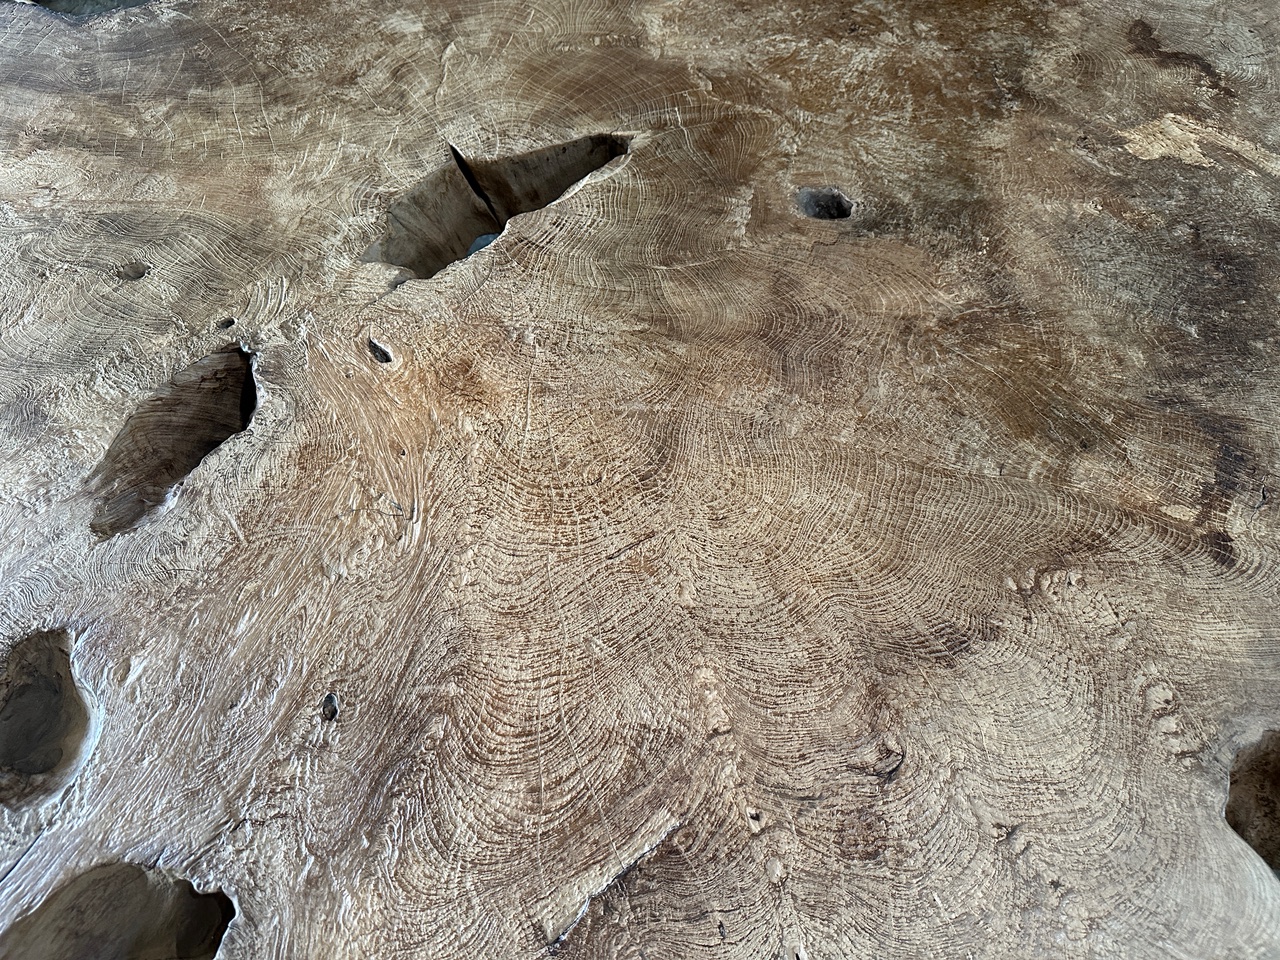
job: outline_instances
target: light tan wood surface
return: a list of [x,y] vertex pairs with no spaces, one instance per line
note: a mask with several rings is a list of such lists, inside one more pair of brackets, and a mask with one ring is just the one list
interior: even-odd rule
[[1020,2],[635,0],[373,3],[162,0],[78,20],[28,4],[0,3],[0,641],[8,664],[0,708],[0,957],[70,960],[92,943],[121,960],[217,954],[219,960],[458,958],[1280,958],[1280,882],[1263,856],[1276,856],[1280,707],[1276,486],[1280,405],[1280,20],[1259,0]]

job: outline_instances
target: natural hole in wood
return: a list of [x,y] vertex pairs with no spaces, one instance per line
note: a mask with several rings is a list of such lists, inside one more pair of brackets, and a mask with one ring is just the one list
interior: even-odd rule
[[151,268],[149,264],[139,261],[134,261],[124,264],[117,270],[117,275],[121,280],[132,281],[140,280],[148,274]]
[[631,141],[618,135],[598,134],[515,156],[485,161],[469,161],[454,147],[450,145],[451,162],[389,206],[383,237],[364,253],[365,262],[386,262],[413,272],[419,278],[426,278],[488,245],[499,235],[512,217],[545,207],[563,195],[573,185],[628,151]]
[[231,318],[224,318],[217,323],[217,328],[225,330],[235,326],[236,321]]
[[385,364],[391,363],[393,359],[391,352],[384,346],[371,337],[368,340],[368,347],[372,356],[378,363]]
[[88,728],[88,710],[76,687],[70,666],[70,638],[64,630],[33,633],[14,645],[7,658],[0,711],[0,798],[9,803],[20,799],[36,788],[42,777],[65,769],[76,758]]
[[53,12],[75,16],[91,16],[143,5],[149,0],[32,0],[35,4]]
[[1227,823],[1275,870],[1280,872],[1280,729],[1265,734],[1257,744],[1240,751],[1231,769],[1229,795],[1226,810]]
[[853,210],[853,204],[846,195],[834,187],[805,187],[797,191],[797,204],[804,215],[812,218],[829,220],[850,218]]
[[95,867],[59,888],[34,911],[21,919],[0,939],[0,956],[49,960],[83,960],[97,957],[112,960],[213,960],[236,910],[232,900],[219,890],[201,895],[187,880],[171,878],[163,872],[130,864],[108,864]]
[[321,703],[321,714],[324,721],[332,721],[336,720],[339,714],[339,702],[336,694],[330,692],[325,695]]
[[95,473],[95,488],[101,498],[90,527],[96,535],[104,539],[131,528],[170,497],[178,484],[212,451],[249,425],[258,402],[251,355],[238,345],[230,345],[181,371],[131,415],[113,441]]

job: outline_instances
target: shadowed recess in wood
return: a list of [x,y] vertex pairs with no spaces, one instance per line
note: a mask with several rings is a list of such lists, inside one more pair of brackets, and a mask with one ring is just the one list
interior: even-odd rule
[[96,866],[58,889],[34,911],[17,921],[0,939],[0,955],[15,960],[26,958],[46,960],[84,960],[89,957],[117,960],[213,960],[236,910],[230,898],[220,891],[201,894],[186,880],[173,878],[159,870],[119,863]]
[[9,804],[38,789],[48,775],[64,771],[77,755],[88,726],[88,710],[76,687],[70,668],[70,639],[64,630],[33,633],[14,645],[8,654],[0,710],[0,799]]
[[91,16],[144,5],[149,0],[33,0],[34,4],[54,12],[74,16]]
[[797,205],[805,216],[818,219],[847,219],[852,215],[853,204],[843,192],[834,187],[821,187],[819,188],[802,188],[797,191]]
[[1275,870],[1280,872],[1280,731],[1270,731],[1256,744],[1241,751],[1232,766],[1226,816],[1229,825]]
[[340,711],[339,700],[335,693],[329,692],[322,699],[320,707],[321,716],[325,722],[330,722],[337,720]]
[[248,427],[257,405],[257,392],[250,353],[236,345],[230,345],[184,369],[129,417],[95,472],[94,486],[101,499],[90,527],[96,535],[104,539],[131,528],[168,499],[183,480],[209,454],[228,439]]
[[488,161],[469,161],[454,147],[450,145],[451,162],[389,206],[383,237],[368,249],[362,258],[368,262],[384,262],[410,270],[419,278],[427,278],[493,242],[512,217],[548,206],[575,184],[629,150],[630,140],[617,135],[598,134],[515,156]]

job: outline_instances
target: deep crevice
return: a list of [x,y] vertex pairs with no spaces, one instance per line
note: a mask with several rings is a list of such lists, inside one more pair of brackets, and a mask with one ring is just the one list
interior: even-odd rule
[[448,144],[451,157],[474,194],[482,201],[495,222],[502,222],[502,218],[482,185],[472,170],[469,164],[461,153],[453,144]]
[[450,144],[452,163],[418,184],[389,207],[383,236],[365,252],[364,261],[384,262],[407,269],[420,278],[427,278],[493,242],[513,217],[546,207],[582,179],[630,150],[630,139],[612,134],[597,134],[527,153],[493,160],[469,160]]
[[248,428],[257,406],[257,390],[251,354],[234,343],[200,360],[178,374],[131,415],[113,441],[94,475],[94,488],[100,499],[90,529],[103,540],[133,527],[164,502],[205,457],[232,436]]
[[1231,768],[1228,800],[1225,813],[1227,822],[1275,871],[1280,872],[1280,729],[1266,732],[1259,742],[1240,751]]
[[62,886],[32,912],[19,920],[0,939],[0,955],[15,960],[79,960],[90,957],[117,960],[213,960],[236,910],[232,900],[221,891],[199,894],[190,882],[132,864],[118,863],[96,866]]
[[390,364],[393,360],[393,356],[389,349],[371,337],[368,340],[368,347],[374,360],[381,364]]
[[9,805],[37,791],[68,769],[78,755],[88,728],[88,709],[76,686],[70,667],[70,636],[63,630],[35,632],[19,641],[9,650],[0,695],[0,800]]
[[797,205],[804,215],[811,218],[830,220],[837,219],[848,219],[852,214],[854,205],[844,193],[835,187],[805,187],[798,190],[796,196]]

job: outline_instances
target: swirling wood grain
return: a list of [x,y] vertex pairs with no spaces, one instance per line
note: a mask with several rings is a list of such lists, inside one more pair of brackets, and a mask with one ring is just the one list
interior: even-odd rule
[[[1255,790],[1280,713],[1276,492],[1280,106],[1275,13],[1262,2],[775,2],[550,0],[377,4],[156,0],[87,19],[0,4],[0,555],[0,637],[65,630],[73,681],[93,705],[93,748],[57,791],[0,810],[0,921],[18,937],[107,864],[233,899],[219,958],[494,957],[1280,957],[1280,882],[1224,815],[1231,777]],[[513,216],[495,241],[422,280],[361,258],[384,232],[391,205],[453,160],[517,157],[607,131],[630,148],[545,207]],[[170,508],[105,539],[94,535],[95,470],[148,400],[231,342],[255,358],[253,424],[186,469]],[[165,403],[164,444],[188,442],[199,409]],[[806,188],[842,198],[836,218],[806,216]],[[1237,789],[1233,819],[1244,834],[1274,837],[1256,818]]]

